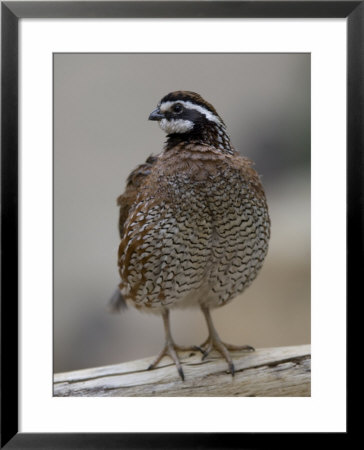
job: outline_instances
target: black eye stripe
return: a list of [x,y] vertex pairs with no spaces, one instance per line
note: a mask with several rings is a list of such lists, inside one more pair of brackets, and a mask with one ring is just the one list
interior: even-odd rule
[[177,103],[173,105],[172,108],[173,111],[179,113],[177,112],[182,112],[183,110],[184,109],[182,104],[178,103]]
[[184,107],[182,111],[177,116],[175,112],[174,112],[172,108],[164,113],[166,119],[169,120],[176,119],[189,120],[193,122],[197,121],[207,121],[206,117],[198,111],[193,109],[189,109],[185,107]]

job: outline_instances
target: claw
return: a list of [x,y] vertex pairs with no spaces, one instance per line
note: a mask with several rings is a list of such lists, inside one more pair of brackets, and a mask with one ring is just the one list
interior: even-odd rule
[[176,347],[173,342],[167,342],[163,349],[154,361],[155,362],[152,363],[148,366],[147,370],[151,370],[155,368],[162,359],[164,356],[168,356],[172,359],[176,366],[178,372],[183,382],[185,380],[184,375],[179,358],[175,350]]
[[183,382],[185,380],[183,371],[182,367],[177,367],[178,372]]
[[235,373],[235,368],[233,363],[229,363],[229,370],[232,376],[234,377]]
[[202,360],[205,360],[207,356],[208,356],[211,351],[213,347],[213,345],[212,340],[207,347],[207,348],[203,350],[203,353]]

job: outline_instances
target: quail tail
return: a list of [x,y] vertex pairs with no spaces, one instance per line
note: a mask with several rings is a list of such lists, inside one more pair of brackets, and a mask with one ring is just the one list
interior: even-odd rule
[[125,300],[121,293],[119,288],[117,287],[114,292],[108,303],[108,308],[109,312],[114,313],[127,309],[127,305]]

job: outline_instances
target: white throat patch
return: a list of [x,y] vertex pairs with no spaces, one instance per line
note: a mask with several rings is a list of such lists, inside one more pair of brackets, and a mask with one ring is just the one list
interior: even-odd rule
[[194,125],[192,121],[180,119],[174,119],[168,120],[164,118],[165,119],[163,119],[159,121],[159,125],[162,130],[168,134],[181,133],[185,133],[191,130],[193,130],[192,129]]
[[210,111],[204,107],[200,105],[198,105],[189,101],[177,100],[173,101],[169,101],[161,103],[160,108],[161,113],[168,111],[174,104],[178,103],[182,105],[186,108],[188,109],[192,109],[196,110],[202,114],[210,121],[214,122],[219,125],[223,125],[222,124],[219,118],[214,114]]

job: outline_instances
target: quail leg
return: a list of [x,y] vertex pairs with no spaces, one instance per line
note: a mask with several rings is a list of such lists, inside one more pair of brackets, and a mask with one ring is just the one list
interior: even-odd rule
[[175,344],[171,334],[169,316],[169,309],[164,309],[162,315],[165,332],[165,344],[162,350],[152,364],[151,363],[147,370],[154,369],[164,356],[169,356],[174,362],[176,366],[178,372],[182,380],[184,381],[184,375],[180,361],[176,350],[184,351],[189,350],[196,350],[196,347],[187,347],[179,346]]
[[233,345],[224,343],[220,338],[213,324],[209,308],[201,305],[201,309],[205,317],[208,327],[209,335],[206,341],[198,347],[195,347],[203,353],[202,360],[206,358],[212,349],[216,350],[224,357],[228,364],[229,370],[232,376],[234,376],[235,370],[233,362],[229,352],[229,350],[234,351],[246,351],[250,352],[254,351],[254,348],[248,345],[240,346]]

